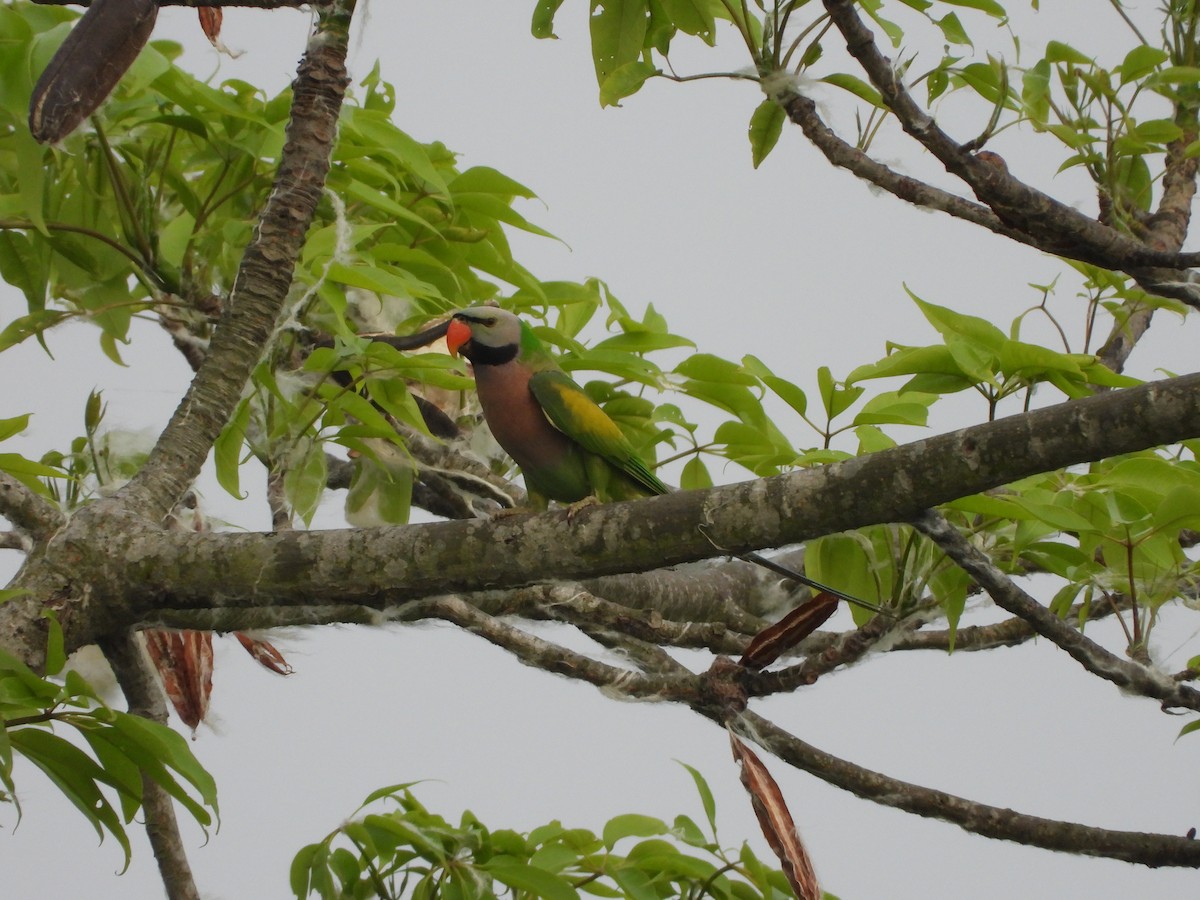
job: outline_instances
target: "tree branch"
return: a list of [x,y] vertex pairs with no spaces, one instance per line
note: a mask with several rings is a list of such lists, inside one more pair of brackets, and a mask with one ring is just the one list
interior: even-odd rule
[[241,391],[270,340],[275,323],[284,308],[295,265],[324,186],[344,93],[348,82],[345,65],[349,23],[355,0],[340,0],[322,10],[293,85],[293,103],[276,181],[262,212],[254,238],[245,251],[231,295],[212,340],[210,351],[143,468],[117,496],[127,509],[155,521],[160,521],[194,480],[214,442],[240,398]]
[[1117,657],[1060,619],[1018,587],[937,512],[930,510],[913,519],[914,526],[933,541],[989,594],[997,605],[1028,622],[1033,629],[1069,654],[1088,671],[1113,683],[1123,690],[1159,700],[1165,708],[1183,708],[1200,711],[1200,692],[1136,662]]
[[[972,153],[942,130],[914,99],[903,84],[896,65],[879,50],[873,34],[858,14],[855,0],[824,0],[825,9],[845,40],[848,52],[860,65],[904,130],[938,159],[948,172],[962,179],[1007,227],[1027,235],[1034,246],[1054,254],[1126,272],[1137,278],[1145,276],[1146,269],[1180,269],[1200,265],[1200,253],[1180,254],[1154,249],[1062,203],[1013,177],[1005,165],[997,165],[994,156]],[[1199,301],[1187,291],[1181,298],[1195,306]],[[1152,276],[1151,281],[1164,281],[1160,276]]]
[[[795,767],[865,799],[914,814],[947,821],[973,833],[1042,848],[1088,856],[1111,858],[1154,867],[1169,866],[1200,867],[1200,842],[1184,836],[1112,830],[1041,818],[983,804],[895,779],[835,757],[791,735],[768,720],[748,710],[730,719],[728,724],[738,733]],[[724,726],[716,716],[708,716]]]
[[692,699],[695,694],[695,675],[650,675],[609,665],[566,649],[499,621],[456,597],[440,597],[414,604],[410,611],[424,618],[432,617],[451,622],[510,652],[522,662],[542,670],[585,681],[604,690],[614,690],[631,699],[655,701]]
[[[1185,152],[1197,136],[1196,109],[1190,106],[1178,106],[1175,121],[1184,131],[1183,138],[1168,145],[1159,207],[1150,219],[1143,241],[1155,248],[1176,252],[1182,248],[1190,225],[1192,203],[1196,192],[1197,159]],[[1111,334],[1098,354],[1100,361],[1113,371],[1120,372],[1138,340],[1149,328],[1155,309],[1143,303],[1127,300],[1122,305],[1123,315],[1118,314]],[[1169,272],[1158,277],[1158,281],[1181,277],[1179,273]]]
[[327,531],[289,534],[135,535],[130,539],[128,576],[149,591],[147,611],[164,595],[178,608],[236,607],[274,602],[295,606],[335,599],[379,608],[432,594],[518,586],[546,578],[567,579],[652,569],[710,557],[713,548],[696,527],[703,522],[716,543],[736,552],[794,543],[871,524],[912,519],[929,507],[1043,472],[1200,435],[1200,374],[1162,381],[1014,416],[840,463],[762,480],[583,510],[570,519],[565,512],[352,531]]
[[[146,820],[145,826],[169,900],[200,900],[179,830],[172,799],[164,789],[143,772],[142,779],[142,806]],[[155,675],[134,632],[128,631],[104,642],[102,648],[125,695],[130,713],[161,723],[167,722],[167,707]]]
[[0,645],[37,668],[46,641],[38,615],[47,604],[60,616],[68,652],[120,627],[151,620],[157,608],[198,609],[321,605],[385,608],[432,595],[516,587],[550,579],[575,579],[653,569],[711,557],[713,541],[735,553],[788,544],[877,523],[912,520],[928,508],[1042,472],[1200,436],[1200,374],[1156,382],[1037,410],[831,465],[750,482],[580,510],[572,517],[564,512],[371,529],[267,534],[243,533],[203,534],[79,532],[69,535],[70,556],[19,581],[30,593],[0,606]]
[[62,528],[67,518],[55,507],[7,472],[0,472],[0,514],[14,526],[38,543],[44,543]]
[[918,179],[898,173],[874,159],[868,154],[844,141],[821,119],[815,102],[789,86],[772,97],[787,113],[789,120],[800,127],[809,141],[821,151],[830,163],[849,172],[904,201],[926,209],[936,210],[983,227],[993,232],[1031,246],[1038,246],[1026,232],[1008,226],[987,207],[930,185]]

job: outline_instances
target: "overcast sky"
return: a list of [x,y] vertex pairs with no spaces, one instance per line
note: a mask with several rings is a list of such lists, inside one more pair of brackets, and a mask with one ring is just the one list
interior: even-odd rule
[[[361,79],[377,59],[398,90],[397,123],[419,140],[442,140],[468,165],[490,165],[529,185],[543,200],[522,210],[565,243],[514,236],[517,256],[542,279],[601,277],[632,311],[652,303],[701,348],[735,360],[750,352],[806,388],[821,364],[841,375],[884,354],[886,341],[929,344],[936,338],[904,294],[903,284],[929,301],[990,317],[1002,326],[1040,298],[1026,284],[1050,282],[1062,265],[941,216],[912,210],[833,169],[790,128],[761,169],[752,170],[745,128],[761,95],[747,82],[653,83],[618,109],[599,110],[582,2],[566,3],[554,43],[529,36],[529,3],[376,1],[358,26],[351,73]],[[490,827],[530,828],[553,818],[597,830],[615,813],[702,816],[689,777],[672,759],[698,767],[717,791],[721,837],[729,846],[749,837],[767,855],[722,732],[679,707],[614,703],[587,686],[531,670],[489,645],[446,625],[372,630],[346,627],[287,633],[278,642],[298,672],[286,680],[262,672],[231,640],[218,641],[213,728],[202,728],[194,749],[219,782],[223,825],[205,846],[190,827],[189,851],[201,890],[208,898],[286,898],[288,865],[298,848],[325,835],[379,785],[423,779],[419,799],[453,821],[469,807]],[[1116,828],[1181,833],[1200,821],[1199,737],[1172,743],[1182,722],[1095,680],[1050,646],[1032,645],[977,655],[894,654],[821,681],[819,688],[763,703],[760,709],[814,745],[890,775],[1024,812]],[[1197,875],[1052,854],[970,836],[954,827],[875,807],[769,759],[827,889],[846,899],[941,897],[1196,896]],[[29,393],[0,396],[0,416],[37,412],[23,449],[33,457],[81,432],[83,400],[93,387],[104,387],[111,426],[160,428],[187,384],[188,370],[157,330],[144,328],[122,371],[101,356],[92,330],[78,326],[52,338],[53,365],[33,343],[5,354],[5,372],[22,371]],[[26,817],[13,837],[0,836],[4,896],[153,897],[161,892],[152,856],[138,831],[132,868],[119,878],[120,851],[111,840],[98,850],[90,827],[27,766],[17,773]],[[300,11],[226,12],[225,41],[246,53],[232,62],[206,48],[191,10],[163,9],[157,33],[187,42],[186,64],[203,76],[243,78],[274,92],[290,81],[310,23]],[[1195,327],[1163,316],[1130,367],[1136,374],[1194,369]],[[1096,15],[1084,21],[1043,20],[1026,47],[1055,35],[1088,50],[1118,46],[1126,38],[1108,4],[1095,4]],[[209,509],[241,527],[268,527],[261,491],[246,504],[231,503],[210,480],[203,489]],[[1158,656],[1174,670],[1197,652],[1193,626],[1176,613],[1159,634]],[[717,52],[679,52],[682,72],[743,66],[729,32]],[[1059,157],[1015,157],[1004,149],[1016,174],[1049,177]],[[1048,183],[1067,200],[1092,210],[1087,191],[1067,177]],[[980,405],[935,416],[936,430],[982,419]],[[808,444],[801,422],[780,417],[780,428]],[[1078,321],[1069,286],[1057,300],[1066,317]],[[1088,629],[1119,648],[1112,622]],[[23,302],[11,291],[2,295],[6,311]]]

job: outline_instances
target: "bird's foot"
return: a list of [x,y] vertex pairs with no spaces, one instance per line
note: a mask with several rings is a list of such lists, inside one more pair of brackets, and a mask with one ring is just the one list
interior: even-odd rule
[[575,517],[583,510],[593,506],[600,505],[600,500],[594,495],[590,495],[580,500],[573,502],[567,508],[567,520],[569,524],[573,524]]

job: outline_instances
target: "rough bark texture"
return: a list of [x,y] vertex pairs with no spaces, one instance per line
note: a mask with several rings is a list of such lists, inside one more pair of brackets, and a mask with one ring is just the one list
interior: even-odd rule
[[236,614],[227,621],[209,611],[261,609],[267,606],[345,608],[380,610],[430,595],[522,586],[549,579],[574,579],[648,570],[712,557],[712,542],[696,528],[702,524],[717,545],[738,552],[788,544],[871,524],[910,520],[931,507],[1037,473],[1200,436],[1200,375],[1173,379],[1064,404],[943,435],[838,464],[764,480],[582,510],[569,520],[566,512],[366,530],[190,535],[146,531],[128,517],[96,521],[100,528],[88,535],[70,527],[51,544],[53,560],[23,580],[32,593],[0,607],[0,645],[36,666],[42,661],[40,610],[47,605],[57,610],[70,650],[131,625],[161,622],[159,611],[203,610],[209,628],[246,628]]

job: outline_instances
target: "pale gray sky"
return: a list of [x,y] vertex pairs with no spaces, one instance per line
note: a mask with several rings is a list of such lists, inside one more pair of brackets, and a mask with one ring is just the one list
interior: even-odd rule
[[[397,122],[416,139],[444,141],[468,165],[489,164],[527,184],[545,201],[524,211],[570,246],[515,236],[516,254],[542,278],[599,276],[634,311],[651,302],[702,349],[737,360],[749,352],[808,389],[820,364],[840,375],[883,354],[885,342],[930,343],[935,337],[904,295],[903,284],[932,302],[991,317],[1002,326],[1038,298],[1025,284],[1050,281],[1061,265],[940,216],[911,210],[834,170],[791,129],[761,170],[752,171],[745,128],[760,95],[747,83],[652,84],[618,109],[599,110],[582,3],[565,4],[556,42],[535,42],[527,27],[532,3],[404,2],[373,3],[352,60],[358,78],[380,57],[385,77],[398,86]],[[263,673],[229,640],[219,642],[211,729],[202,729],[194,749],[218,780],[224,824],[206,845],[190,840],[191,860],[206,898],[286,898],[288,864],[301,845],[323,837],[376,786],[424,778],[419,799],[452,820],[469,807],[489,826],[528,829],[553,817],[598,830],[614,813],[701,814],[690,780],[672,758],[699,767],[717,792],[722,839],[731,846],[746,838],[768,854],[720,730],[680,708],[614,703],[589,687],[530,670],[487,644],[444,625],[378,630],[344,627],[290,633],[278,641],[298,673],[285,680]],[[764,703],[763,710],[816,746],[895,776],[1026,812],[1111,827],[1182,833],[1200,821],[1199,738],[1172,743],[1182,721],[1098,682],[1046,645],[967,656],[897,654],[823,680],[817,689]],[[871,805],[765,758],[785,793],[826,889],[844,898],[1142,896],[1195,897],[1196,873],[1142,868],[1021,848]],[[140,429],[164,422],[189,374],[159,333],[146,328],[124,371],[103,360],[87,327],[50,339],[60,361],[51,366],[34,344],[5,355],[5,371],[22,371],[35,396],[0,397],[0,417],[36,410],[27,453],[62,445],[81,429],[83,399],[92,387],[105,387],[110,424]],[[131,871],[118,879],[119,849],[110,841],[98,850],[90,827],[27,766],[17,773],[26,816],[14,836],[0,835],[5,896],[154,897],[161,893],[153,860],[139,832]],[[200,74],[242,78],[275,91],[290,79],[308,31],[307,14],[227,11],[224,40],[246,54],[231,62],[206,49],[191,10],[165,9],[156,34],[187,40],[189,65]],[[1134,359],[1134,372],[1193,369],[1195,328],[1164,317]],[[1125,39],[1107,4],[1096,4],[1093,19],[1042,18],[1037,33],[1096,48],[1107,33]],[[1177,613],[1160,633],[1160,653],[1173,669],[1197,652],[1193,626]],[[204,491],[213,511],[244,528],[268,524],[262,503],[234,504],[210,481]],[[681,49],[676,66],[687,72],[744,65],[727,32],[715,53]],[[1057,157],[1022,158],[1002,144],[1017,174],[1052,175]],[[982,407],[961,404],[935,416],[937,430],[980,419]],[[1067,177],[1050,185],[1090,210],[1087,192]],[[779,427],[806,443],[802,423],[781,413]],[[1118,647],[1111,622],[1089,630]],[[1065,288],[1058,305],[1073,321],[1072,289]]]

